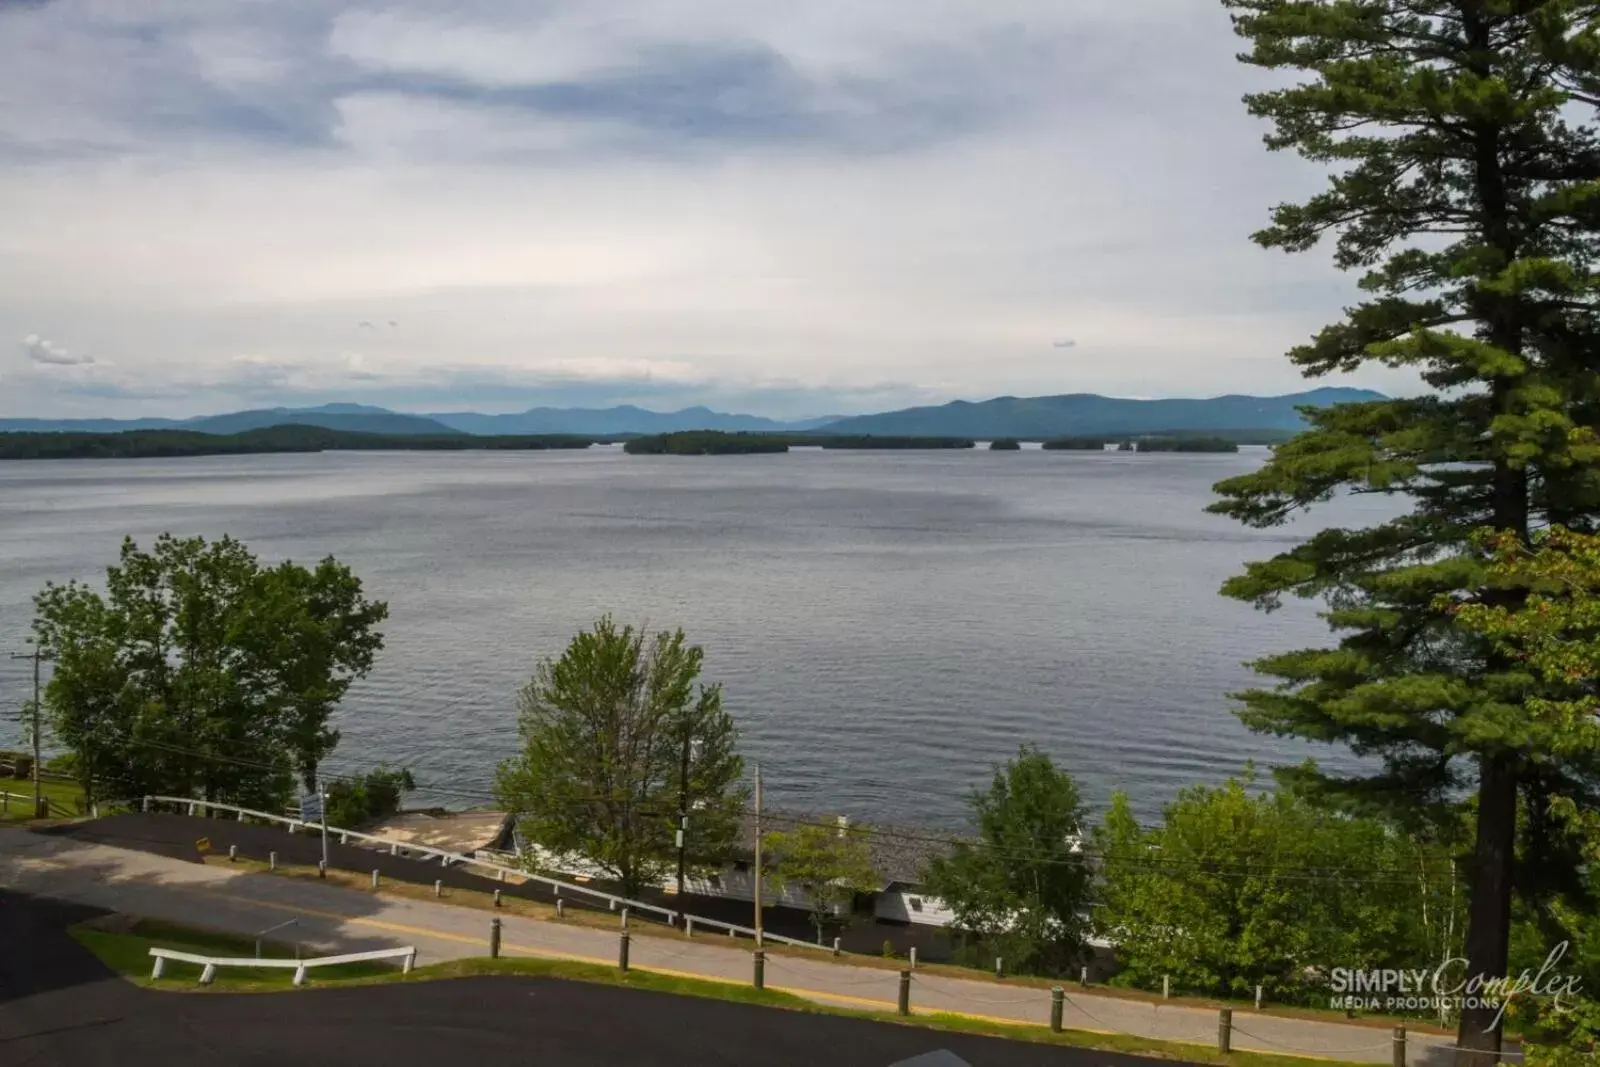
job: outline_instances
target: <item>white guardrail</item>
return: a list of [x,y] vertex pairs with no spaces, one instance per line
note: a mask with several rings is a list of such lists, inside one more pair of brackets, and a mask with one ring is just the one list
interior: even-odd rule
[[[556,896],[578,895],[605,903],[610,910],[623,909],[662,916],[668,926],[677,926],[681,915],[686,933],[692,934],[695,928],[711,928],[726,932],[730,936],[756,937],[756,929],[705,917],[688,915],[659,905],[630,899],[473,856],[409,842],[403,844],[390,839],[330,825],[326,828],[330,837],[337,835],[341,845],[354,841],[382,847],[392,855],[413,854],[439,859],[443,865],[458,865],[489,870],[499,881],[510,875],[550,886]],[[320,832],[323,824],[223,803],[177,797],[152,795],[143,797],[139,809],[149,813],[153,804],[169,804],[185,809],[190,817],[214,811],[236,813],[239,822],[251,818],[285,825],[290,833],[303,830]],[[761,931],[761,940],[821,951],[832,951],[816,943]]]
[[152,946],[149,953],[153,960],[151,979],[161,979],[167,960],[201,965],[203,969],[199,978],[199,984],[212,984],[218,967],[264,968],[296,969],[292,984],[299,986],[304,984],[307,969],[351,963],[396,959],[402,959],[402,973],[410,973],[415,963],[416,947],[370,951],[300,960],[294,959],[231,958],[205,956]]

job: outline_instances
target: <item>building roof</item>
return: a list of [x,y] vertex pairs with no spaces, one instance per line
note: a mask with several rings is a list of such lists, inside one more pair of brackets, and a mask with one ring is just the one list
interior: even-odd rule
[[[847,824],[850,830],[863,834],[867,842],[869,861],[882,880],[885,888],[896,883],[914,885],[921,881],[922,872],[930,860],[951,854],[954,842],[971,839],[965,835],[954,834],[926,827],[910,827],[850,820]],[[783,832],[803,824],[836,825],[841,817],[789,811],[762,812],[764,833]],[[747,855],[753,855],[755,836],[755,821],[753,813],[746,813],[741,831],[740,848]]]

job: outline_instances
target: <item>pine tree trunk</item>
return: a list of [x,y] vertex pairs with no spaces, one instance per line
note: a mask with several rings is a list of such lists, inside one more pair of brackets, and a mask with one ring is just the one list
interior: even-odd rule
[[[1479,975],[1487,979],[1505,976],[1508,963],[1508,946],[1512,901],[1512,878],[1517,806],[1517,777],[1508,757],[1485,757],[1481,763],[1476,845],[1473,859],[1474,875],[1466,940],[1467,980]],[[1497,1062],[1502,1039],[1500,1028],[1493,1025],[1498,1009],[1491,1007],[1465,1007],[1461,1013],[1457,1044],[1456,1067],[1486,1067]]]

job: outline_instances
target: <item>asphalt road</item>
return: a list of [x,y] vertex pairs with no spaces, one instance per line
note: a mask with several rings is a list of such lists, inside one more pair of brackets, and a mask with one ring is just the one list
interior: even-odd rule
[[200,1062],[224,1065],[440,1065],[466,1061],[552,1065],[782,1065],[974,1067],[1147,1067],[1152,1061],[1119,1054],[1046,1047],[872,1022],[541,978],[472,978],[402,985],[257,994],[180,993],[141,989],[113,975],[64,931],[67,926],[95,914],[91,910],[0,890],[0,1062],[11,1067],[158,1067]]

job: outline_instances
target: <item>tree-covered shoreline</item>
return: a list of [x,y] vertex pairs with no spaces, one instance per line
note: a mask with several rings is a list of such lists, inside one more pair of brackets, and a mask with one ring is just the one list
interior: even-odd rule
[[227,435],[181,430],[135,430],[107,433],[51,432],[0,433],[0,459],[96,459],[151,458],[334,451],[421,451],[585,449],[605,439],[564,435],[474,436],[383,435],[291,424]]

